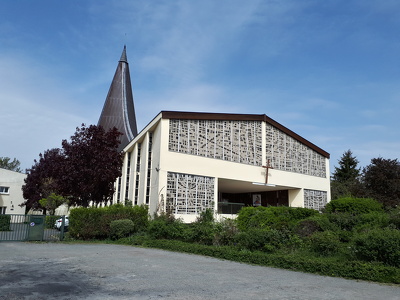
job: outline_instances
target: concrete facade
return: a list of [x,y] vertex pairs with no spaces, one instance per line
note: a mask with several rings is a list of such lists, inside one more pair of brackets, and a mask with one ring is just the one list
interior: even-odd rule
[[24,202],[23,196],[21,188],[27,175],[25,174],[0,168],[0,214],[25,214],[25,207],[18,206]]
[[[208,208],[213,209],[218,216],[234,216],[240,207],[247,206],[283,205],[297,207],[305,207],[321,210],[330,199],[329,154],[323,150],[265,115],[222,114],[171,112],[162,111],[124,148],[124,160],[122,176],[116,181],[116,191],[113,203],[126,203],[130,202],[134,205],[148,204],[150,214],[169,211],[186,222],[194,221],[201,212]],[[264,168],[269,164],[272,168]]]

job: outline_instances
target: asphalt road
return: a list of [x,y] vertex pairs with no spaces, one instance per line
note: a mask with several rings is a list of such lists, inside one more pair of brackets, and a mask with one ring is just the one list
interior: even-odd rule
[[328,277],[264,267],[254,266],[194,255],[176,253],[159,250],[138,248],[127,246],[94,244],[29,243],[17,242],[1,242],[0,247],[0,299],[14,300],[19,299],[59,299],[218,299],[353,299],[400,299],[400,286],[393,286]]

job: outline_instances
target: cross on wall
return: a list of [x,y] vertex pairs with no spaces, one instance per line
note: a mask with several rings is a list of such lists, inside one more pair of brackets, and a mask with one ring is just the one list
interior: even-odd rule
[[270,159],[267,160],[267,165],[265,166],[261,166],[266,169],[266,171],[265,184],[269,184],[268,183],[269,169],[273,169],[273,168],[270,163]]

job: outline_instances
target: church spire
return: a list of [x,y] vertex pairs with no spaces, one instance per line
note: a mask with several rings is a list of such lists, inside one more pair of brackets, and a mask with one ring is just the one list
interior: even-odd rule
[[124,45],[124,48],[120,59],[119,62],[123,62],[128,63],[127,59],[126,50],[126,45]]
[[136,118],[135,114],[133,96],[130,77],[129,67],[126,54],[126,45],[124,48],[106,98],[103,109],[98,122],[105,130],[115,127],[123,134],[120,139],[121,143],[118,150],[121,151],[137,134]]

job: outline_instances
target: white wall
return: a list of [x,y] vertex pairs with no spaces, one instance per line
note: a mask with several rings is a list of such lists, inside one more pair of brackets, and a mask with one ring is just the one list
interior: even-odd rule
[[[147,168],[148,148],[148,131],[153,132],[152,172],[151,185],[150,211],[151,215],[157,208],[161,199],[166,200],[167,182],[167,172],[173,172],[203,176],[214,177],[216,189],[214,197],[215,206],[218,201],[218,178],[252,182],[265,182],[265,168],[261,167],[192,155],[173,152],[168,150],[169,129],[169,119],[162,119],[159,114],[125,149],[125,151],[130,151],[134,150],[132,154],[132,170],[130,180],[130,189],[129,194],[133,195],[136,177],[136,148],[135,143],[139,141],[142,143],[141,168],[140,172],[139,205],[145,202]],[[289,190],[289,206],[300,207],[304,206],[304,189],[327,191],[328,201],[330,200],[329,159],[326,159],[326,178],[319,177],[290,172],[273,169],[269,169],[269,173],[268,182],[277,186],[283,190]],[[196,215],[177,215],[186,221],[195,221]],[[123,174],[122,188],[121,191],[124,195],[126,174]],[[264,166],[266,164],[265,153],[262,156]],[[263,138],[263,149],[265,149],[265,142]],[[263,124],[263,132],[266,128]]]
[[8,170],[0,168],[0,186],[9,187],[9,194],[0,194],[0,207],[6,207],[6,214],[25,214],[25,207],[18,206],[24,202],[23,196],[21,188],[27,175],[21,173]]

